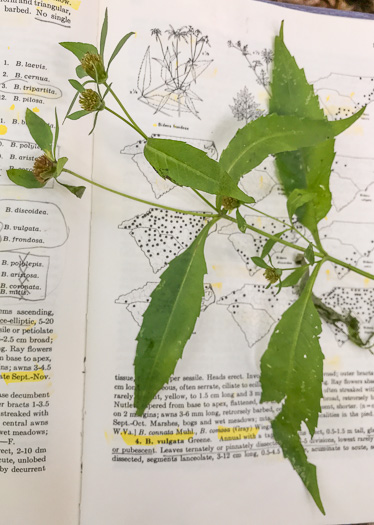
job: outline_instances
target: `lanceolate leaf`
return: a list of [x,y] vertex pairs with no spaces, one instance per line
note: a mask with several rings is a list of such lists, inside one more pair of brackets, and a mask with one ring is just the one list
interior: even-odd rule
[[[263,258],[267,256],[271,251],[274,246],[277,242],[277,240],[273,239],[268,239],[265,244],[262,251],[261,256],[261,258]],[[277,238],[280,239],[283,234],[288,231],[289,231],[289,229],[286,229],[273,235]]]
[[[278,170],[278,176],[288,196],[296,188],[306,190],[316,195],[315,200],[306,204],[297,210],[298,220],[310,230],[318,243],[317,223],[327,214],[331,207],[331,194],[329,188],[329,181],[332,163],[334,158],[334,140],[332,139],[318,145],[290,153],[279,153],[276,157],[276,163]],[[326,121],[323,111],[319,106],[318,97],[314,94],[313,87],[307,83],[304,71],[300,69],[284,44],[282,23],[280,35],[275,38],[273,71],[271,87],[272,94],[269,104],[269,112],[284,115],[295,115],[321,121]]]
[[82,60],[83,56],[88,52],[92,53],[93,54],[98,54],[98,52],[97,48],[93,45],[87,43],[73,42],[60,42],[60,45],[66,49],[70,51],[80,60]]
[[82,198],[83,195],[86,189],[86,187],[84,186],[75,186],[62,183],[58,181],[57,181],[60,185],[64,187],[78,198]]
[[282,282],[282,288],[287,287],[294,286],[298,283],[301,278],[305,273],[309,267],[308,265],[305,265],[298,268],[288,275]]
[[207,270],[204,257],[204,246],[210,228],[215,221],[211,221],[200,233],[188,249],[174,259],[165,272],[161,276],[160,282],[151,295],[151,301],[143,317],[143,322],[137,338],[138,343],[135,360],[135,398],[134,403],[137,410],[137,415],[141,415],[157,393],[169,379],[182,355],[185,344],[191,336],[197,319],[200,313],[202,298],[204,294],[204,276]]
[[307,248],[304,253],[304,256],[307,261],[312,265],[314,265],[315,259],[314,255],[313,246],[312,244],[309,244]]
[[296,116],[286,116],[274,114],[264,116],[250,122],[238,131],[227,147],[222,153],[220,160],[221,165],[233,179],[235,183],[239,182],[240,178],[261,163],[267,156],[281,152],[295,150],[320,143],[344,131],[360,117],[363,110],[348,118],[331,122],[323,120],[315,120],[300,118]]
[[27,170],[23,169],[8,169],[7,174],[9,179],[16,184],[28,188],[41,188],[45,186],[46,182],[42,183],[37,180],[34,175],[32,171]]
[[248,196],[238,188],[236,183],[229,176],[219,163],[208,157],[206,153],[183,142],[171,140],[149,138],[144,149],[144,154],[147,160],[163,178],[168,178],[178,185],[191,187],[211,194],[229,196],[237,199],[243,202],[253,203],[254,199]]
[[31,135],[36,143],[44,152],[52,160],[52,149],[53,135],[50,126],[41,118],[28,108],[26,111],[26,124],[28,128]]
[[119,42],[113,52],[110,58],[108,63],[107,70],[109,70],[109,67],[111,63],[117,55],[121,50],[124,45],[131,36],[135,34],[134,32],[129,32],[131,33],[126,34]]
[[243,233],[245,233],[247,226],[246,222],[242,215],[241,216],[240,212],[238,208],[236,211],[236,217],[239,230]]
[[287,200],[287,209],[290,220],[292,224],[292,218],[296,211],[305,204],[315,199],[316,195],[317,194],[311,193],[307,190],[301,189],[294,189],[289,196]]
[[71,114],[66,117],[67,118],[71,120],[77,120],[85,116],[90,114],[91,112],[84,110],[80,110]]
[[321,332],[321,321],[311,299],[313,285],[321,264],[318,263],[298,300],[283,314],[272,335],[268,347],[261,360],[261,375],[262,393],[261,402],[269,401],[284,402],[281,412],[272,422],[274,437],[282,448],[284,456],[289,459],[293,467],[298,473],[320,510],[324,513],[323,505],[320,498],[316,474],[316,467],[308,462],[298,434],[301,428],[301,422],[305,423],[311,435],[315,432],[321,407],[323,370],[323,356],[319,342],[319,336]]
[[104,51],[105,45],[108,29],[108,10],[106,7],[104,19],[101,31],[100,42],[100,54],[103,59],[104,55]]
[[57,177],[60,175],[64,167],[68,161],[68,158],[66,157],[61,157],[57,162],[54,176]]
[[53,157],[56,158],[56,151],[59,135],[59,124],[57,112],[57,110],[55,107],[55,133],[53,145]]

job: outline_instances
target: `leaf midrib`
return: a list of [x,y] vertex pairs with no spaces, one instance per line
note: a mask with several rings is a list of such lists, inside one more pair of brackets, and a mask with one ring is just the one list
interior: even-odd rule
[[158,361],[160,352],[166,338],[166,335],[169,329],[170,323],[171,325],[171,320],[174,314],[175,306],[178,301],[181,294],[181,291],[185,285],[186,280],[198,248],[200,248],[201,242],[206,239],[206,235],[202,235],[193,252],[190,259],[190,262],[187,267],[187,270],[183,279],[181,285],[173,303],[173,307],[168,319],[165,329],[163,333],[163,336],[159,343],[155,358],[151,369],[147,375],[147,378],[150,382],[156,365]]
[[[195,173],[200,177],[212,183],[218,183],[218,187],[219,187],[225,172],[224,171],[221,166],[217,162],[217,171],[220,175],[220,178],[218,180],[208,176],[203,172],[180,160],[148,144],[145,146],[154,152],[155,152],[159,155],[176,163],[182,166]],[[212,160],[207,157],[203,160]],[[231,179],[227,178],[228,182]]]
[[252,143],[247,147],[242,149],[240,154],[232,163],[226,170],[229,175],[232,170],[233,166],[239,162],[243,156],[248,154],[248,152],[259,144],[266,141],[272,140],[279,137],[279,136],[286,137],[294,135],[294,136],[299,135],[304,133],[301,131],[292,130],[288,132],[281,132],[275,133],[270,136],[263,137]]

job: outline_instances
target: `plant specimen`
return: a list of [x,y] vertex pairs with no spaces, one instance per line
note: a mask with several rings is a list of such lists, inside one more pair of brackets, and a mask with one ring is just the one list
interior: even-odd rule
[[201,101],[200,97],[194,92],[193,87],[196,83],[198,78],[211,64],[212,60],[207,58],[208,52],[203,50],[209,45],[208,36],[202,34],[199,29],[195,29],[191,26],[185,26],[175,29],[171,26],[164,33],[158,28],[152,29],[151,32],[159,46],[160,56],[152,58],[160,65],[160,74],[163,82],[156,87],[151,87],[152,79],[151,50],[149,45],[142,62],[138,78],[138,88],[140,92],[139,100],[154,108],[156,113],[160,112],[168,114],[170,111],[175,112],[180,116],[182,112],[189,112],[199,118],[198,112],[195,106],[196,101]]
[[[309,463],[299,436],[303,422],[313,437],[321,408],[323,369],[323,355],[319,340],[322,328],[321,318],[336,326],[346,326],[350,339],[360,346],[368,347],[369,343],[360,337],[358,320],[350,313],[342,315],[325,305],[312,291],[323,263],[330,262],[373,280],[374,275],[333,257],[324,248],[319,235],[318,224],[331,208],[329,181],[334,154],[334,137],[348,128],[363,114],[365,107],[346,119],[331,121],[326,119],[312,88],[284,44],[283,27],[275,39],[274,58],[270,52],[263,52],[261,57],[267,67],[273,58],[269,114],[250,121],[236,133],[217,161],[208,157],[205,152],[183,142],[147,136],[130,115],[109,82],[109,66],[132,33],[128,33],[118,44],[106,66],[103,58],[108,26],[107,12],[102,29],[99,50],[91,44],[65,42],[60,44],[78,58],[77,76],[85,81],[69,80],[77,92],[66,117],[73,120],[94,114],[94,127],[101,111],[109,111],[144,138],[144,156],[160,176],[179,186],[191,188],[211,211],[201,212],[178,209],[133,197],[104,186],[66,168],[67,158],[56,159],[56,145],[59,133],[57,114],[55,137],[48,125],[29,109],[26,114],[26,122],[32,136],[44,153],[35,162],[33,171],[17,169],[8,170],[8,177],[17,184],[30,188],[43,187],[52,177],[81,199],[84,191],[82,186],[75,187],[60,182],[60,176],[65,173],[121,196],[159,208],[205,218],[205,224],[190,245],[170,262],[153,291],[138,334],[135,362],[135,406],[140,417],[156,394],[169,380],[200,315],[204,293],[204,276],[207,271],[204,248],[207,236],[217,222],[224,221],[236,224],[239,232],[251,231],[266,238],[262,252],[251,260],[263,270],[268,283],[279,292],[285,287],[297,286],[299,297],[283,314],[276,326],[261,361],[262,402],[273,401],[282,403],[280,411],[272,422],[273,436],[309,491],[319,509],[324,512],[318,488],[315,465]],[[183,92],[186,105],[192,83],[197,79],[199,58],[206,41],[193,27],[167,31],[172,43],[164,49],[159,29],[153,32],[162,49],[163,57],[160,61],[166,85],[175,92]],[[254,199],[239,188],[239,180],[270,155],[275,155],[279,178],[287,198],[288,222],[272,217],[255,207]],[[270,233],[247,223],[242,214],[247,207],[281,224],[277,233]],[[293,267],[280,269],[273,264],[272,251],[277,244],[292,248],[297,255]],[[251,68],[265,88],[265,78],[256,62],[251,62]],[[191,47],[190,59],[181,61],[181,42]],[[119,107],[120,114],[107,105],[110,96]],[[172,95],[158,102],[157,111],[165,107]],[[290,232],[299,239],[299,243],[291,242],[284,237]],[[79,96],[81,110],[71,113],[72,107]],[[234,45],[247,57],[247,48],[239,43]],[[310,233],[304,234],[296,225],[295,218]]]

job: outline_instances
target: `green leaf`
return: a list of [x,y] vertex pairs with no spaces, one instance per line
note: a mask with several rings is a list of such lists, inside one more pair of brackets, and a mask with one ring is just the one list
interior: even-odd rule
[[59,176],[61,173],[68,160],[68,158],[66,157],[60,157],[62,158],[58,159],[55,171],[55,178]]
[[46,182],[42,183],[37,180],[34,175],[32,171],[27,170],[23,169],[8,169],[7,172],[8,178],[14,183],[21,186],[28,188],[40,188],[45,186]]
[[240,178],[261,163],[267,156],[286,151],[291,151],[320,143],[344,131],[362,115],[363,109],[349,118],[331,122],[306,119],[295,116],[286,116],[274,114],[264,116],[250,122],[239,130],[222,153],[219,161],[221,165],[233,179],[235,183],[239,182]]
[[247,228],[247,225],[245,220],[240,213],[239,209],[237,209],[236,212],[236,217],[239,230],[244,234]]
[[76,89],[79,93],[83,93],[85,91],[85,87],[78,81],[74,79],[70,79],[68,80],[74,89]]
[[83,117],[92,113],[92,112],[87,111],[83,110],[81,110],[71,114],[66,117],[67,118],[71,120],[77,120]]
[[53,148],[53,158],[56,158],[56,152],[57,144],[59,136],[59,124],[57,112],[57,110],[55,107],[55,132]]
[[[294,189],[304,189],[316,195],[315,201],[307,203],[297,211],[298,219],[302,224],[310,230],[319,245],[319,239],[317,225],[320,220],[326,216],[331,207],[331,193],[329,189],[329,182],[332,163],[334,159],[334,140],[332,139],[318,145],[290,153],[277,153],[276,158],[278,176],[288,197]],[[271,89],[272,94],[269,103],[269,112],[284,115],[294,115],[322,121],[328,121],[319,105],[318,97],[314,93],[313,87],[306,80],[304,70],[299,68],[294,58],[289,52],[284,43],[282,22],[280,35],[275,38],[273,70]]]
[[288,275],[282,282],[282,288],[285,287],[295,286],[297,284],[308,268],[308,265],[305,265],[298,268]]
[[103,59],[104,55],[104,51],[105,45],[108,29],[108,10],[106,7],[104,19],[101,31],[100,42],[100,54]]
[[315,199],[316,195],[317,194],[311,193],[307,190],[303,189],[299,189],[297,188],[292,191],[287,200],[287,209],[290,220],[292,224],[292,218],[296,211],[305,204]]
[[315,261],[314,253],[312,244],[309,244],[307,248],[304,253],[304,256],[307,261],[311,264],[314,265]]
[[174,259],[165,272],[161,276],[160,282],[151,295],[151,301],[143,317],[143,322],[137,338],[138,343],[134,365],[135,369],[135,399],[134,403],[137,410],[137,415],[142,415],[145,409],[157,393],[169,379],[174,371],[177,361],[181,358],[185,344],[191,336],[197,319],[200,313],[202,298],[204,294],[204,276],[207,271],[204,255],[204,246],[210,228],[216,221],[211,221],[202,230],[188,249]]
[[29,109],[26,109],[26,124],[28,128],[31,135],[36,143],[44,152],[49,158],[53,160],[52,152],[52,148],[53,136],[50,126],[39,116]]
[[235,198],[243,202],[253,203],[254,199],[242,192],[224,170],[219,163],[208,157],[206,153],[183,142],[173,140],[149,138],[144,149],[144,154],[147,160],[162,177],[172,180],[175,184],[194,188],[211,194],[227,196]]
[[251,257],[251,259],[255,265],[264,269],[270,268],[270,266],[260,257]]
[[[265,258],[270,252],[273,247],[277,242],[277,240],[273,239],[268,239],[265,244],[262,251],[261,256],[261,258]],[[280,239],[283,234],[288,231],[290,230],[288,229],[286,229],[282,231],[275,234],[273,235],[279,239]]]
[[[64,123],[74,105],[77,98],[78,98],[80,91],[81,88],[79,88],[75,94],[71,102],[65,117],[64,119]],[[95,81],[93,80],[87,80],[82,84],[79,83],[80,82],[75,81],[73,81],[78,83],[75,85],[70,81],[74,79],[69,80],[69,81],[74,89],[77,89],[77,85],[82,86],[82,87],[84,91],[85,87],[83,87],[89,83],[95,83]]]
[[131,36],[135,34],[134,32],[129,32],[131,33],[126,34],[119,42],[114,50],[110,59],[108,63],[107,70],[108,71],[111,63],[120,51],[126,42]]
[[83,195],[85,191],[86,187],[84,186],[75,186],[62,183],[59,181],[57,181],[60,185],[64,187],[70,192],[76,196],[77,198],[81,198]]
[[93,132],[96,126],[97,121],[99,113],[98,111],[97,111],[94,118],[93,126],[89,133],[90,136]]
[[76,68],[76,73],[78,77],[79,78],[83,78],[87,76],[89,76],[88,75],[83,68],[82,65],[78,65]]
[[97,48],[93,45],[87,43],[73,42],[60,42],[60,45],[66,49],[70,51],[81,61],[84,55],[88,52],[94,54],[98,54],[98,52]]
[[323,505],[320,498],[316,474],[316,467],[308,462],[298,434],[301,429],[301,422],[305,423],[312,437],[317,425],[319,412],[321,411],[320,401],[322,397],[323,357],[319,342],[319,336],[322,330],[320,319],[311,299],[312,289],[321,263],[314,270],[312,275],[299,298],[282,316],[275,328],[270,340],[268,347],[261,360],[261,377],[262,393],[261,402],[272,401],[279,402],[284,401],[281,412],[272,422],[274,437],[281,447],[285,458],[289,459],[293,467],[299,475],[320,510],[324,513]]

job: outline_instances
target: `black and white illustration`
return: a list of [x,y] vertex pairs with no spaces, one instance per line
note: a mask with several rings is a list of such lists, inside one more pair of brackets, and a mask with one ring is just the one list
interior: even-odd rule
[[170,26],[164,31],[158,28],[152,29],[151,34],[155,39],[155,43],[148,46],[141,64],[138,76],[137,87],[140,93],[139,100],[152,108],[155,114],[159,113],[170,116],[180,116],[184,114],[191,114],[200,119],[198,105],[202,100],[197,92],[199,78],[214,60],[210,58],[210,50],[209,38],[198,29],[191,26],[184,26],[177,28]]

